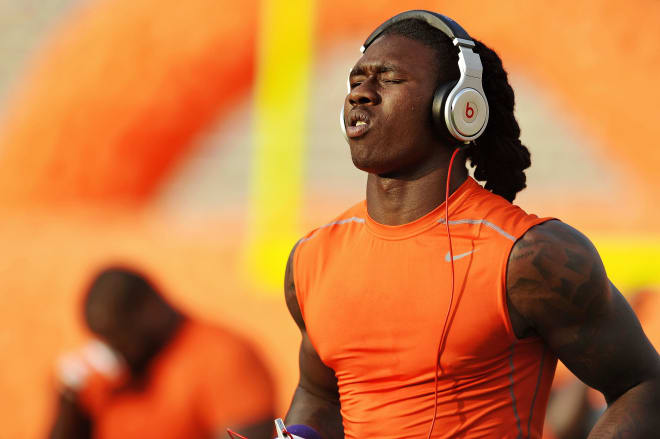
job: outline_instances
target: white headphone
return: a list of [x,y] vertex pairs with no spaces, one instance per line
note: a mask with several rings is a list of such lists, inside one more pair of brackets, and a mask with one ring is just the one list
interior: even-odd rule
[[[482,75],[483,69],[479,55],[473,51],[475,44],[465,30],[453,20],[441,14],[424,10],[410,10],[394,16],[379,26],[366,40],[360,50],[364,53],[369,46],[388,28],[394,24],[404,20],[413,19],[420,20],[441,31],[451,39],[459,52],[459,61],[460,79],[442,84],[435,91],[431,110],[434,123],[439,127],[446,127],[449,135],[466,144],[476,140],[484,131],[488,122],[489,108],[482,84]],[[344,117],[344,107],[342,106],[340,114],[340,124],[343,135],[347,138]]]

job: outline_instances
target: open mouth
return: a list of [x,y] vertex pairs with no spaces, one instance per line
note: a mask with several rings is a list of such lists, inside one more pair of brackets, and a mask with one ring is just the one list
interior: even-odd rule
[[359,137],[365,134],[369,129],[370,125],[370,121],[369,116],[366,112],[359,110],[354,110],[349,113],[349,117],[348,124],[346,128],[346,133],[349,138],[354,138]]

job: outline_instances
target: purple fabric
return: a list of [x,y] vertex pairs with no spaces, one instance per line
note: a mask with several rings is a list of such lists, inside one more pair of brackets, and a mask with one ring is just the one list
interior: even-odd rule
[[306,439],[321,439],[320,434],[310,427],[306,425],[297,424],[295,425],[287,426],[287,431],[292,434]]

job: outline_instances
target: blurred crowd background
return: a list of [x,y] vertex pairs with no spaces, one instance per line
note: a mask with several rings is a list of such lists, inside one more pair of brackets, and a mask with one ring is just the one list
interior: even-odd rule
[[366,176],[354,169],[337,123],[349,69],[359,57],[359,46],[371,30],[395,13],[414,8],[432,9],[451,16],[501,55],[517,97],[517,112],[524,142],[533,153],[527,188],[515,201],[527,211],[561,219],[589,235],[602,256],[610,278],[628,298],[638,291],[657,292],[660,288],[660,123],[653,105],[660,100],[659,1],[586,0],[577,2],[382,0],[358,4],[351,0],[4,0],[0,2],[0,317],[0,390],[0,438],[43,437],[53,412],[53,367],[59,355],[89,338],[81,312],[83,290],[100,268],[112,264],[132,265],[157,281],[171,302],[187,313],[233,328],[253,341],[276,379],[278,413],[283,415],[297,380],[298,332],[285,307],[281,287],[287,254],[299,237],[363,198]]

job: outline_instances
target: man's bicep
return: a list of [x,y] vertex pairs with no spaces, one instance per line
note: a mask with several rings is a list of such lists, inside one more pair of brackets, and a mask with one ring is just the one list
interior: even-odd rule
[[307,329],[304,321],[302,315],[296,292],[296,288],[294,278],[294,260],[296,249],[298,245],[297,243],[292,250],[289,256],[286,269],[284,286],[286,303],[292,317],[300,329],[302,338],[299,353],[300,379],[299,385],[321,396],[336,399],[336,378],[332,369],[325,365],[320,358],[307,333]]
[[302,332],[305,330],[305,326],[297,296],[295,283],[294,268],[294,259],[296,250],[300,242],[297,242],[294,246],[289,255],[287,262],[285,273],[284,285],[285,301],[288,309],[293,319]]
[[311,427],[320,433],[322,437],[333,439],[344,438],[336,376],[332,369],[326,366],[321,360],[304,330],[300,350],[300,380],[295,392],[292,402],[286,417],[287,424],[303,424]]
[[297,297],[294,273],[294,260],[297,244],[292,250],[288,260],[285,276],[285,299],[289,310],[301,333],[301,342],[299,352],[299,364],[300,378],[286,417],[287,424],[304,424],[317,430],[324,438],[333,439],[343,437],[343,431],[337,382],[336,376],[331,368],[324,364],[309,337]]
[[311,342],[307,334],[303,333],[299,354],[300,376],[299,386],[323,398],[333,402],[338,402],[337,380],[333,370],[323,363]]
[[553,221],[531,229],[514,247],[511,254],[507,279],[507,289],[513,322],[515,314],[523,317],[533,331],[541,336],[567,367],[587,384],[602,391],[609,400],[614,399],[631,387],[656,373],[658,366],[657,354],[644,334],[635,315],[623,297],[608,280],[601,260],[592,244],[576,230],[562,223]]

